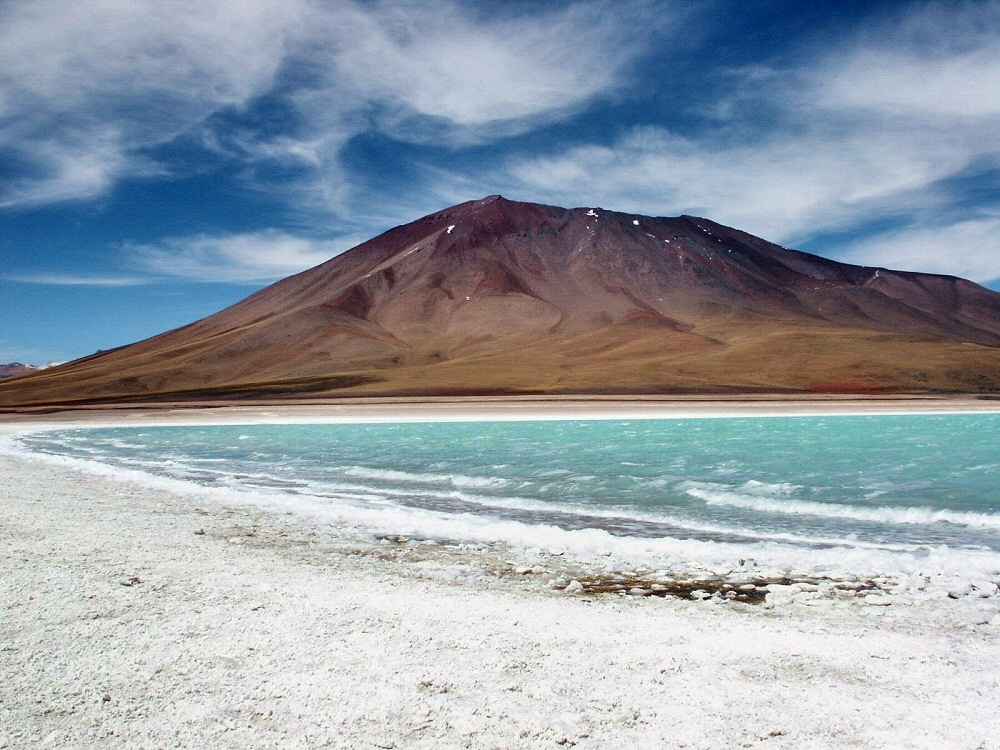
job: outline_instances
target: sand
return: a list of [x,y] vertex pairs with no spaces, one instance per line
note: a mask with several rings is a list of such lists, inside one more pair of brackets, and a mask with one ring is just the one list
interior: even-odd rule
[[[503,549],[382,540],[248,507],[220,506],[204,495],[150,488],[24,458],[0,455],[0,748],[611,748],[830,747],[1000,748],[996,703],[1000,688],[1000,606],[996,597],[899,601],[888,606],[804,598],[769,608],[725,601],[603,595],[569,595],[553,587],[558,557],[525,574]],[[168,412],[90,415],[98,422],[266,419],[267,413]],[[318,417],[314,411],[263,410],[276,419]],[[343,418],[379,418],[370,411]]]

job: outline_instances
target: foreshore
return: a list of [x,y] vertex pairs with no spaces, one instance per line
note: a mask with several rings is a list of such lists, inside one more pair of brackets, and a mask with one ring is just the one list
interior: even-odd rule
[[432,421],[436,420],[589,419],[857,414],[1000,412],[1000,398],[971,395],[946,395],[906,394],[890,396],[765,394],[737,396],[711,395],[666,396],[517,396],[357,398],[315,400],[287,399],[269,401],[132,403],[83,405],[61,404],[31,407],[0,407],[0,424],[109,424],[214,422],[219,423],[303,421]]
[[[880,602],[799,597],[771,607],[734,601],[600,593],[570,594],[552,584],[564,560],[542,554],[530,569],[502,546],[436,544],[414,539],[384,539],[247,505],[224,505],[198,492],[152,487],[17,455],[0,455],[0,656],[0,748],[155,748],[168,747],[393,748],[830,747],[997,748],[1000,724],[994,708],[1000,664],[1000,626],[993,597]],[[1000,411],[1000,402],[971,399],[846,399],[796,401],[707,399],[505,401],[501,412],[495,399],[436,402],[165,407],[3,415],[2,434],[46,425],[672,416]]]

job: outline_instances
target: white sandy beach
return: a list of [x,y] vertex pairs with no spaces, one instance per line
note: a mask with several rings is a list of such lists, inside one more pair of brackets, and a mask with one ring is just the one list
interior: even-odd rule
[[[994,596],[823,598],[805,590],[764,607],[724,601],[563,593],[568,562],[540,552],[533,573],[503,548],[383,540],[250,507],[222,506],[204,494],[155,489],[20,456],[0,456],[0,748],[599,748],[723,748],[999,748],[1000,598]],[[92,423],[332,418],[302,407],[235,412],[93,414]],[[347,419],[399,417],[399,408],[388,406],[386,415],[364,410],[333,415]],[[3,433],[27,427],[11,422]]]

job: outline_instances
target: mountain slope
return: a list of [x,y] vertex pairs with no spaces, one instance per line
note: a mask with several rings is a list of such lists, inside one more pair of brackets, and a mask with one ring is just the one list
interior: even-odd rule
[[279,282],[214,315],[160,336],[0,385],[0,404],[58,402],[82,399],[262,397],[303,394],[354,395],[493,393],[644,393],[780,391],[884,392],[929,391],[1000,392],[1000,295],[963,279],[847,265],[788,249],[710,221],[694,217],[652,218],[594,209],[567,209],[510,201],[494,196],[456,206],[394,229],[312,269]]

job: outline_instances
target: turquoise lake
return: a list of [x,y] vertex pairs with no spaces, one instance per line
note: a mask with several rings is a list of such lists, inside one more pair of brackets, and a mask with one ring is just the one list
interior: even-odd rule
[[746,554],[807,563],[886,564],[886,556],[956,560],[965,555],[984,571],[1000,561],[1000,414],[851,416],[629,420],[460,422],[372,424],[276,424],[55,430],[20,437],[24,448],[259,498],[274,506],[375,530],[438,538],[562,546],[593,551],[602,546],[717,558]]

